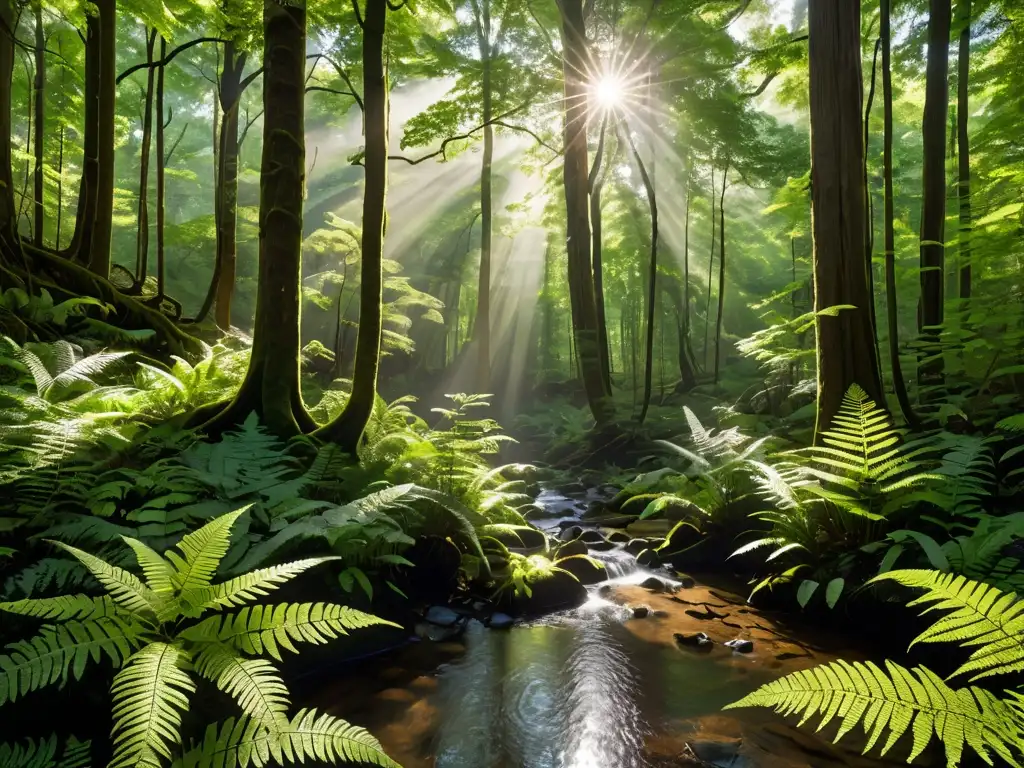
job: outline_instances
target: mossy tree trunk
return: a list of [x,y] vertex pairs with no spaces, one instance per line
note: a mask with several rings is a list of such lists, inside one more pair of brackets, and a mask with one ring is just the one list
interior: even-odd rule
[[45,93],[46,73],[45,42],[41,0],[35,2],[35,77],[33,86],[35,115],[33,144],[34,158],[33,190],[34,194],[33,229],[33,242],[38,247],[42,247],[44,240],[44,175],[45,119]]
[[863,173],[862,90],[860,33],[860,0],[845,0],[839,3],[817,1],[809,4],[809,56],[810,88],[812,224],[814,249],[815,311],[850,304],[856,308],[839,311],[836,316],[817,316],[818,395],[817,436],[830,425],[850,384],[857,383],[879,404],[884,403],[872,328],[865,251],[865,216],[866,192]]
[[140,168],[139,195],[137,213],[136,281],[140,287],[146,280],[148,273],[149,239],[149,221],[148,198],[149,172],[152,138],[155,68],[152,66],[157,32],[155,28],[147,32],[146,54],[147,58],[147,81],[144,106]]
[[12,259],[18,248],[18,239],[14,201],[14,190],[12,173],[11,114],[11,102],[14,56],[14,44],[10,36],[2,30],[13,29],[13,13],[11,0],[0,0],[0,260]]
[[890,362],[895,394],[905,419],[913,428],[917,426],[918,421],[910,401],[899,355],[898,305],[896,292],[893,169],[893,120],[891,54],[891,0],[881,0],[880,11],[880,35],[882,51],[883,105],[883,155],[884,201],[883,224],[885,278]]
[[600,355],[598,318],[591,258],[591,234],[589,212],[587,125],[589,109],[586,78],[592,67],[585,27],[583,0],[558,0],[561,19],[561,33],[563,49],[564,103],[563,132],[563,181],[565,190],[569,289],[573,331],[579,372],[582,378],[589,405],[599,428],[614,422],[614,408],[602,374]]
[[345,450],[354,455],[370,417],[375,400],[382,331],[382,266],[386,216],[387,162],[389,130],[388,121],[388,86],[384,57],[385,37],[388,7],[387,0],[368,0],[362,22],[363,41],[362,60],[364,89],[365,179],[362,219],[360,309],[352,392],[341,415],[317,432],[318,436],[337,443]]
[[242,93],[241,78],[247,58],[246,52],[238,53],[233,42],[227,42],[224,48],[224,62],[221,78],[220,96],[222,115],[219,144],[216,204],[218,208],[217,225],[217,276],[215,317],[217,325],[226,330],[231,327],[231,309],[236,272],[237,252],[237,203],[239,146],[238,142],[239,122],[239,107]]
[[971,0],[959,0],[958,7],[959,22],[961,26],[958,53],[958,77],[957,132],[959,220],[959,299],[967,299],[971,298],[972,282],[971,253],[971,237],[972,223],[971,200],[970,148],[968,131],[971,28]]
[[[165,65],[160,64],[157,72],[156,95],[156,111],[157,115],[156,134],[156,152],[157,156],[156,185],[157,291],[157,296],[161,299],[166,295],[165,270],[165,218],[166,214],[165,197],[165,173],[166,169],[165,134],[169,119],[165,121]],[[167,56],[166,39],[160,36],[159,59],[161,63]]]
[[[938,341],[938,327],[943,324],[944,300],[944,251],[946,186],[945,177],[945,129],[949,105],[948,82],[949,45],[951,30],[951,0],[930,0],[929,8],[924,117],[922,122],[923,152],[922,181],[923,189],[920,232],[921,300],[919,316],[919,329],[925,339],[933,343]],[[919,375],[922,384],[934,384],[941,380],[943,371],[942,356],[932,353],[934,359],[922,362]]]
[[280,0],[264,0],[264,137],[261,172],[259,235],[259,276],[252,352],[249,367],[235,400],[205,428],[214,430],[245,418],[251,412],[256,412],[269,430],[282,437],[294,436],[315,426],[302,404],[300,385],[300,294],[303,194],[305,167],[304,121],[304,91],[306,39],[306,13],[304,4],[281,4]]

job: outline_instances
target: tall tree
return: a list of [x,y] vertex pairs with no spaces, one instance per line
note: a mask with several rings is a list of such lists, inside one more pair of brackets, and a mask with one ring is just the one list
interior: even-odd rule
[[264,135],[260,185],[259,274],[255,325],[249,369],[233,402],[212,423],[232,423],[255,411],[269,430],[281,436],[292,436],[315,426],[302,404],[300,385],[300,294],[303,200],[305,173],[304,105],[305,90],[306,8],[301,1],[264,0]]
[[887,310],[887,324],[889,343],[889,356],[894,388],[900,408],[907,423],[916,428],[918,422],[909,398],[899,355],[898,307],[896,289],[893,172],[893,107],[891,55],[891,0],[880,0],[880,36],[882,55],[883,103],[883,156],[884,200],[883,223],[885,285]]
[[[828,0],[811,0],[809,7],[809,73],[811,133],[811,181],[814,258],[815,306],[817,317],[818,398],[817,435],[830,425],[849,386],[857,382],[877,403],[884,402],[874,342],[865,258],[865,211],[866,191],[863,178],[862,89],[860,33],[860,0],[845,0],[839,3]],[[853,309],[829,310],[845,304]]]
[[110,272],[113,217],[116,93],[116,37],[117,25],[116,21],[117,5],[116,0],[94,0],[98,13],[98,60],[95,72],[97,79],[97,111],[96,118],[97,144],[96,148],[98,165],[95,216],[90,239],[88,243],[88,264],[91,271],[105,278]]
[[580,373],[591,410],[598,425],[602,426],[614,421],[614,408],[602,374],[600,358],[598,321],[591,256],[591,233],[589,215],[589,167],[587,132],[589,112],[587,78],[593,68],[586,34],[583,0],[557,0],[561,16],[564,89],[563,144],[564,148],[563,183],[565,192],[569,290],[573,334]]
[[726,157],[723,172],[721,195],[719,203],[719,257],[718,304],[716,318],[714,376],[715,385],[719,383],[721,355],[721,344],[724,310],[726,251],[725,218],[724,202],[728,183],[729,158]]
[[608,173],[608,167],[612,164],[603,162],[608,119],[606,114],[601,126],[595,158],[590,171],[588,182],[590,194],[590,212],[592,227],[592,264],[598,327],[598,338],[601,369],[607,391],[612,392],[610,349],[607,330],[607,317],[604,284],[602,196]]
[[159,59],[160,63],[157,68],[156,99],[156,151],[157,157],[156,180],[156,207],[157,271],[157,297],[162,300],[165,295],[166,276],[165,222],[166,212],[165,197],[166,185],[165,180],[167,158],[165,148],[165,135],[170,116],[165,119],[165,80],[166,64],[164,63],[167,53],[166,39],[160,35]]
[[971,0],[958,0],[958,21],[960,25],[957,82],[958,93],[957,104],[957,133],[959,220],[959,298],[968,300],[971,296],[972,280],[971,255],[971,233],[972,227],[971,194],[970,147],[968,131],[971,34]]
[[382,269],[386,216],[387,168],[389,136],[389,101],[385,54],[388,0],[367,0],[364,16],[356,18],[362,30],[363,101],[365,142],[364,162],[365,172],[361,244],[360,310],[352,391],[341,415],[317,432],[322,437],[335,442],[354,456],[371,414],[376,396],[382,329]]
[[14,200],[14,189],[12,173],[12,147],[11,143],[12,127],[12,83],[14,59],[14,45],[12,37],[6,30],[14,30],[12,0],[0,0],[0,262],[6,259],[13,259],[13,255],[18,247],[18,238]]
[[43,247],[44,225],[44,163],[46,102],[45,95],[46,71],[45,40],[42,11],[42,0],[36,0],[35,5],[35,76],[33,88],[34,96],[34,134],[33,141],[34,161],[33,196],[34,202],[33,225],[33,242],[38,247]]
[[153,66],[157,29],[147,30],[146,54],[147,58],[147,70],[140,158],[140,172],[137,223],[136,281],[141,286],[146,280],[148,273],[149,239],[149,214],[148,203],[149,169],[152,144],[153,110],[155,70]]
[[476,391],[481,392],[490,392],[490,360],[491,338],[490,312],[493,229],[493,194],[492,183],[494,144],[493,109],[492,46],[491,0],[472,0],[482,73],[482,114],[484,129],[482,163],[481,168],[481,250],[476,317],[474,323],[477,363]]
[[[924,113],[922,125],[923,149],[922,183],[923,187],[920,233],[921,299],[918,325],[926,339],[937,340],[937,327],[943,324],[944,296],[944,268],[945,204],[946,192],[945,169],[946,158],[945,129],[949,106],[948,81],[949,44],[951,31],[951,0],[929,0],[928,37]],[[942,376],[942,357],[934,354],[934,359],[921,366],[920,376],[923,384]]]

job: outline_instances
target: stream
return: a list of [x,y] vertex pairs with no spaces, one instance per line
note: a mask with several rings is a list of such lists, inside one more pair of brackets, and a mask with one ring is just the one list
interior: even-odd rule
[[[590,553],[607,564],[610,581],[590,588],[588,601],[581,607],[503,630],[489,629],[474,620],[455,642],[418,642],[360,666],[353,675],[320,691],[316,705],[369,729],[405,768],[664,768],[687,766],[706,768],[826,768],[833,766],[865,767],[901,764],[862,758],[855,738],[837,747],[811,729],[803,730],[765,710],[720,710],[724,706],[778,676],[836,658],[818,644],[791,636],[786,629],[747,607],[741,597],[699,585],[678,592],[653,593],[638,584],[652,575],[621,550]],[[546,490],[538,501],[553,515],[534,524],[557,530],[560,520],[576,520],[582,502]],[[678,646],[673,635],[704,630],[716,643],[710,653]],[[754,641],[753,653],[739,654],[721,644],[738,636]],[[634,608],[641,603],[650,609],[649,616],[634,619]],[[705,610],[715,610],[722,619],[696,618]]]

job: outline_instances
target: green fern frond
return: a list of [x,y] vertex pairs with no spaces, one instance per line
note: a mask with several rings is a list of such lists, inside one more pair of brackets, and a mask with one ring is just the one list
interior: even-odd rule
[[934,610],[952,611],[939,619],[915,639],[913,643],[955,642],[968,647],[980,646],[971,654],[970,659],[955,671],[953,675],[973,673],[971,680],[1024,670],[1024,604],[1015,593],[1004,593],[991,585],[973,581],[961,575],[925,570],[895,570],[876,576],[870,583],[886,580],[895,581],[903,586],[926,589],[926,593],[911,602],[909,606],[926,605],[925,614]]
[[89,660],[98,662],[105,654],[115,667],[119,667],[140,643],[146,630],[143,626],[129,619],[109,617],[87,621],[71,621],[55,626],[44,626],[38,635],[27,640],[17,641],[6,646],[10,654],[0,656],[0,705],[45,686],[66,681],[70,673],[76,680],[80,678]]
[[223,515],[213,520],[197,530],[184,536],[177,546],[183,553],[184,559],[172,550],[165,552],[165,557],[172,563],[176,570],[174,581],[177,587],[184,592],[208,587],[212,578],[229,547],[231,528],[240,515],[248,510],[249,505],[234,512]]
[[379,742],[366,731],[337,718],[311,710],[305,709],[273,733],[249,718],[229,719],[221,724],[211,724],[207,729],[203,740],[173,764],[174,768],[258,768],[271,764],[284,764],[291,761],[303,763],[308,760],[330,762],[337,761],[356,762],[381,768],[402,768],[387,756]]
[[159,600],[153,592],[135,576],[124,569],[114,566],[95,556],[59,541],[49,540],[53,544],[70,553],[83,564],[108,592],[115,601],[131,612],[143,614],[156,611],[159,606]]
[[232,697],[244,713],[268,728],[273,728],[286,721],[286,714],[289,704],[288,691],[277,670],[265,659],[245,659],[231,648],[218,643],[212,643],[203,647],[196,658],[195,669],[198,674],[215,683],[219,689]]
[[174,581],[175,571],[172,565],[160,555],[142,542],[130,537],[122,536],[123,541],[134,551],[138,563],[143,572],[149,588],[158,595],[171,594],[174,590]]
[[341,559],[333,556],[301,560],[253,571],[220,584],[205,588],[185,597],[190,602],[203,609],[217,609],[234,607],[243,605],[267,594],[305,571],[324,563]]
[[236,614],[216,615],[182,631],[178,637],[195,642],[220,642],[248,654],[260,655],[266,652],[275,659],[282,660],[279,647],[298,653],[292,641],[319,644],[346,634],[351,630],[377,625],[399,626],[393,623],[345,606],[322,603],[301,603],[246,607]]
[[990,751],[1012,766],[1018,766],[1014,754],[1021,742],[1020,726],[1010,706],[983,689],[973,688],[954,690],[927,668],[919,667],[910,670],[887,660],[888,674],[873,663],[837,661],[791,674],[767,684],[725,709],[755,706],[772,708],[785,715],[802,715],[801,725],[817,715],[821,716],[818,731],[838,716],[840,720],[836,743],[859,723],[869,737],[864,754],[872,749],[887,730],[889,735],[881,750],[883,756],[909,729],[914,737],[908,762],[912,762],[936,736],[944,743],[948,767],[958,766],[965,746],[970,747],[989,765],[993,765]]
[[30,739],[23,743],[0,743],[0,768],[91,768],[90,744],[89,740],[82,742],[72,737],[63,745],[63,749],[58,749],[58,741],[55,735],[37,741]]
[[111,688],[114,726],[112,733],[114,754],[108,768],[159,768],[165,759],[171,759],[171,747],[180,744],[181,712],[188,710],[188,696],[195,691],[195,686],[186,671],[190,663],[189,656],[180,645],[152,642],[133,655],[115,677]]
[[50,598],[29,599],[0,603],[0,611],[60,622],[72,620],[92,620],[117,616],[122,617],[126,614],[109,596],[95,597],[84,595],[69,595]]

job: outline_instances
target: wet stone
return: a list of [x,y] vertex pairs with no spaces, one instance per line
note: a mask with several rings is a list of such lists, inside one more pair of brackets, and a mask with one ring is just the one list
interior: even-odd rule
[[650,607],[646,605],[641,604],[630,607],[632,618],[639,619],[644,619],[651,615],[652,612]]
[[640,586],[654,592],[662,593],[674,591],[671,585],[665,581],[655,576],[651,576],[640,583]]
[[752,641],[748,639],[740,639],[738,638],[727,642],[723,644],[730,648],[734,651],[740,653],[749,653],[753,651],[754,646]]
[[512,617],[506,614],[498,612],[493,614],[488,622],[488,626],[493,629],[508,629],[512,627],[515,621]]
[[432,606],[425,614],[425,621],[439,627],[452,627],[460,618],[459,614],[449,607],[443,606]]
[[710,650],[714,643],[704,632],[690,634],[678,633],[673,634],[675,641],[680,645],[697,648],[704,650]]
[[566,542],[574,540],[580,537],[584,530],[578,525],[571,525],[562,529],[558,537],[561,541]]

